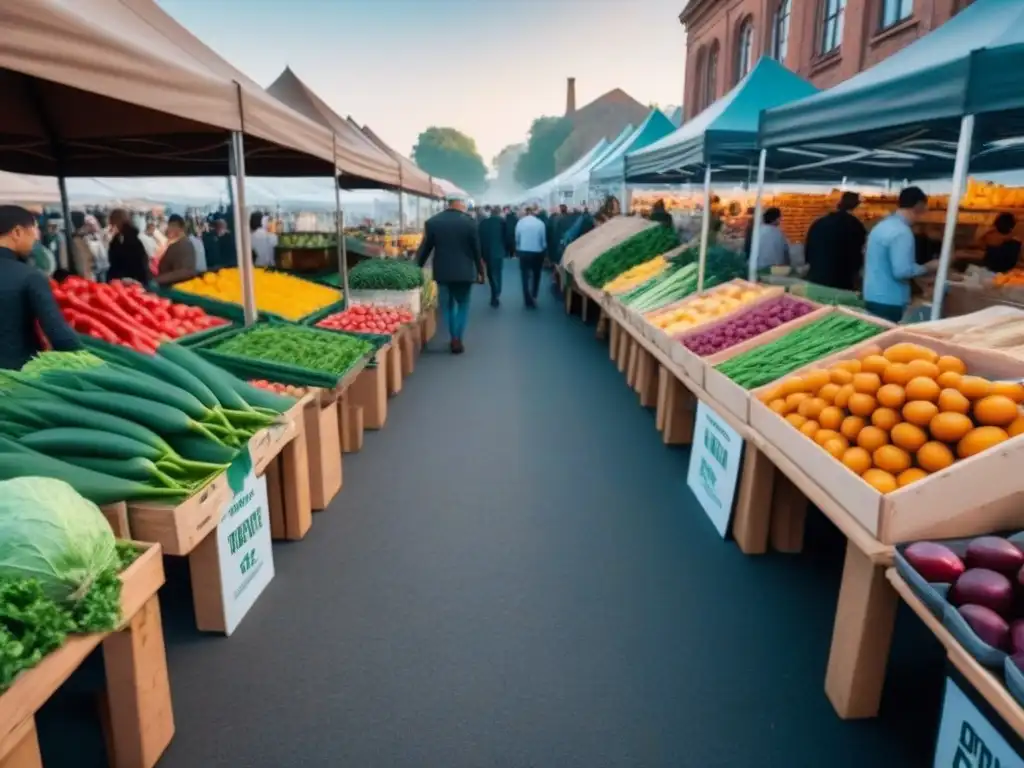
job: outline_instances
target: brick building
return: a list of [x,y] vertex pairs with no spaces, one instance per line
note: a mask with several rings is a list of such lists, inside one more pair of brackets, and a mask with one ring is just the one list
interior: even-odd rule
[[770,55],[820,88],[828,88],[877,63],[947,21],[972,0],[690,0],[678,19],[686,27],[687,43],[684,102],[685,115],[688,120],[733,87],[745,75],[761,55]]

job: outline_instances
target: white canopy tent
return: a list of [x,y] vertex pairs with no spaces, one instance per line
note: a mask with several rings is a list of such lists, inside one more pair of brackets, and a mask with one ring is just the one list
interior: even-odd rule
[[584,202],[589,199],[590,181],[591,171],[613,154],[627,141],[634,135],[635,127],[629,123],[614,140],[606,145],[603,150],[593,155],[587,164],[558,184],[557,193],[559,198],[558,202],[569,201],[576,203]]
[[536,203],[544,205],[551,205],[559,201],[551,199],[557,195],[560,185],[572,178],[583,169],[589,167],[605,150],[608,146],[607,140],[601,139],[594,147],[561,173],[541,184],[521,194],[516,204]]

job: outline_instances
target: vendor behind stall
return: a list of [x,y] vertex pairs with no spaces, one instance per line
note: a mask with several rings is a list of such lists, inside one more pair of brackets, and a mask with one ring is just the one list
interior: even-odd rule
[[994,220],[994,229],[985,235],[982,242],[984,246],[983,266],[990,271],[1000,273],[1007,272],[1017,266],[1021,254],[1022,246],[1021,241],[1015,238],[1013,234],[1017,221],[1011,213],[1002,213]]
[[156,269],[156,275],[155,279],[158,285],[165,286],[191,279],[197,274],[196,263],[196,257],[194,247],[186,232],[185,221],[180,215],[174,214],[169,217],[167,224],[167,245],[159,259]]

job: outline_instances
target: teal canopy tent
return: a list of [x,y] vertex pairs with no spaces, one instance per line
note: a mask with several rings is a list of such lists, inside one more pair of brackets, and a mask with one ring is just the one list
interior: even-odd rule
[[[592,170],[620,148],[634,134],[634,126],[630,124],[624,127],[620,133],[598,153],[594,154],[589,163],[580,168],[573,174],[559,183],[557,191],[560,198],[572,197],[574,203],[579,202],[577,198],[586,199],[589,188]],[[585,193],[581,196],[576,194],[580,189]]]
[[590,172],[590,184],[593,186],[622,184],[625,173],[625,158],[628,153],[635,152],[670,134],[676,129],[676,125],[660,110],[654,108],[641,125],[623,141],[593,166]]
[[670,134],[644,148],[628,153],[625,158],[625,178],[628,183],[684,183],[701,179],[709,167],[718,179],[744,180],[750,177],[758,155],[757,138],[759,116],[763,110],[803,98],[818,91],[815,87],[770,58],[762,57],[753,69],[730,91],[694,118]]

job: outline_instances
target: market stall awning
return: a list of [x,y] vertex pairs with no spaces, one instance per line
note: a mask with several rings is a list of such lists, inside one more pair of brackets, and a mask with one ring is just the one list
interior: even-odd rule
[[800,175],[828,167],[834,176],[873,176],[877,178],[921,178],[952,173],[962,116],[976,114],[971,171],[1000,170],[1024,166],[1024,144],[1013,140],[1024,136],[1024,4],[1019,0],[977,0],[946,23],[875,66],[826,91],[767,110],[760,120],[760,144],[769,149],[768,165],[783,174]]
[[440,187],[443,197],[453,196],[457,196],[468,199],[472,196],[467,192],[450,181],[446,179],[434,177],[433,182]]
[[589,188],[591,172],[596,167],[625,143],[634,133],[634,126],[630,124],[624,127],[618,136],[605,146],[603,150],[592,157],[589,162],[570,177],[561,181],[558,186],[559,191],[568,190],[575,190],[582,187]]
[[605,150],[608,145],[607,140],[602,138],[597,144],[561,173],[541,184],[534,187],[519,195],[518,199],[520,203],[535,201],[546,202],[548,197],[558,189],[559,184],[571,177],[589,164]]
[[359,130],[379,148],[398,162],[401,171],[403,188],[412,193],[428,197],[440,198],[444,195],[441,188],[432,177],[421,169],[415,162],[394,150],[388,145],[373,131],[368,126],[364,125]]
[[625,155],[625,177],[629,183],[684,183],[702,179],[705,168],[710,166],[716,178],[746,178],[757,163],[757,131],[761,111],[802,98],[817,91],[813,85],[768,57],[762,57],[751,71],[731,90],[690,121],[668,135],[644,148]]
[[9,173],[0,171],[0,204],[41,205],[59,203],[61,198],[58,186],[55,179],[51,178]]
[[336,161],[340,171],[339,184],[346,189],[381,188],[395,190],[400,188],[400,174],[398,162],[372,145],[356,126],[340,116],[305,84],[290,68],[286,67],[279,77],[267,88],[267,92],[275,98],[333,132],[336,137]]
[[228,165],[227,141],[231,131],[241,128],[236,85],[183,53],[117,0],[35,0],[0,3],[0,24],[5,38],[0,48],[0,90],[4,95],[3,117],[0,121],[0,167],[10,171],[52,176],[224,174]]
[[660,109],[653,109],[642,124],[622,143],[593,166],[590,173],[590,183],[596,185],[620,184],[624,180],[626,155],[644,148],[673,132],[677,126]]

